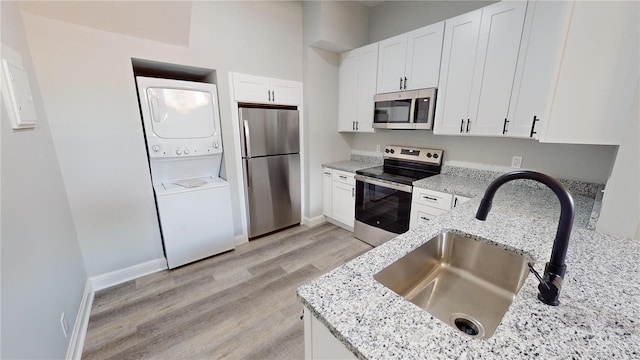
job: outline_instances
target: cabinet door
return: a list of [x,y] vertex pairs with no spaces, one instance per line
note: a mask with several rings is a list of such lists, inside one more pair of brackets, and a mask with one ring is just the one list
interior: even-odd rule
[[328,217],[332,217],[332,170],[325,168],[323,170],[323,215]]
[[276,104],[289,105],[298,105],[301,103],[300,94],[301,90],[298,82],[285,80],[275,79],[270,79],[270,88],[272,92],[272,103]]
[[555,89],[555,95],[546,127],[541,127],[541,142],[546,142],[619,145],[629,113],[638,79],[640,56],[640,38],[639,23],[640,5],[638,1],[593,2],[583,1],[575,1]]
[[403,34],[398,36],[381,41],[379,43],[378,73],[377,78],[377,93],[385,93],[403,90],[404,86],[406,50],[407,50],[407,35]]
[[233,74],[234,88],[234,96],[236,101],[243,102],[265,103],[269,103],[270,95],[269,96],[270,86],[270,82],[268,78],[243,74]]
[[374,97],[376,93],[378,57],[378,44],[376,43],[358,49],[358,79],[357,102],[357,117],[356,130],[359,132],[373,132],[374,130],[372,126],[374,113]]
[[466,131],[465,123],[468,117],[469,107],[475,62],[475,55],[477,48],[482,10],[480,9],[445,21],[445,30],[443,46],[442,62],[440,73],[439,91],[437,97],[434,130],[434,134],[445,134],[456,135]]
[[438,86],[444,29],[444,21],[412,31],[407,34],[407,53],[406,57],[405,70],[407,78],[407,90],[436,87]]
[[572,3],[568,1],[529,1],[523,35],[509,111],[506,136],[510,137],[533,138],[537,139],[541,124],[536,124],[538,131],[532,134],[531,130],[533,125],[534,118],[543,121],[548,120],[548,111],[554,94],[553,89],[557,74],[556,69],[560,67],[561,55],[570,19]]
[[358,49],[342,54],[339,69],[339,87],[338,116],[339,120],[338,131],[348,132],[355,131],[355,121],[357,120],[358,98],[359,94],[358,89]]
[[348,184],[334,181],[332,191],[332,218],[350,227],[354,227],[355,213],[355,186]]
[[476,59],[469,109],[470,132],[476,135],[502,135],[504,121],[507,117],[518,57],[527,2],[521,1],[502,1],[483,8]]
[[455,195],[453,199],[453,204],[452,208],[455,208],[466,202],[470,200],[470,198],[462,196],[456,195]]

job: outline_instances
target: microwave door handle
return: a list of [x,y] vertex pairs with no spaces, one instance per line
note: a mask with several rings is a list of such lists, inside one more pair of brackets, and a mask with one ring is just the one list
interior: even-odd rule
[[416,117],[415,110],[417,99],[416,97],[415,97],[411,99],[410,107],[409,122],[411,124],[411,128],[415,129],[416,126],[415,115]]

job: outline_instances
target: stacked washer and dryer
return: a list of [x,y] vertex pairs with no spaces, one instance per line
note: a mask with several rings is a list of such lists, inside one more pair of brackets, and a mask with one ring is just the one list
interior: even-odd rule
[[153,184],[165,253],[169,268],[175,268],[234,248],[234,233],[229,182],[219,177],[223,153],[217,91],[216,85],[212,84],[144,77],[136,77]]

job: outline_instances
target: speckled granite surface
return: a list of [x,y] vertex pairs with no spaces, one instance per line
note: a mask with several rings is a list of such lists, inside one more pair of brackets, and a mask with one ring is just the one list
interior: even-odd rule
[[[457,180],[462,184],[466,184],[475,189],[473,180],[479,181],[482,184],[487,184],[504,173],[494,171],[474,169],[444,165],[440,173],[447,176],[448,181],[455,181],[455,179],[464,178],[468,179],[466,183],[462,182],[464,180]],[[595,198],[600,191],[604,188],[605,185],[573,180],[558,179],[565,185],[572,195],[580,195]],[[530,180],[515,180],[511,184],[541,188],[545,188],[546,185]],[[427,183],[415,185],[417,186],[429,188]],[[461,186],[456,186],[460,191],[464,191]],[[471,196],[460,193],[457,195]],[[457,185],[454,182],[451,186]]]
[[324,167],[344,171],[351,172],[355,172],[355,171],[370,167],[377,166],[382,164],[382,158],[361,155],[351,154],[351,160],[346,161],[327,163],[321,165]]
[[567,271],[559,307],[546,306],[536,299],[537,282],[534,276],[529,276],[493,336],[488,341],[471,338],[450,327],[378,283],[373,275],[445,229],[452,228],[524,251],[534,257],[536,270],[541,272],[549,258],[559,213],[559,204],[550,190],[514,186],[497,192],[492,211],[485,222],[475,220],[474,215],[479,203],[478,197],[433,220],[427,225],[408,232],[368,252],[331,272],[298,288],[298,298],[326,327],[360,359],[403,359],[554,358],[640,358],[640,272],[638,262],[640,258],[640,242],[606,235],[580,228],[580,224],[590,219],[590,212],[576,202],[578,212],[567,255]]

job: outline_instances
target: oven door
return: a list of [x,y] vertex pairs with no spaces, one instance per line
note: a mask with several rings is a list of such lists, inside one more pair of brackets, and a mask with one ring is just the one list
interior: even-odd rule
[[371,226],[382,229],[395,234],[400,234],[409,230],[410,214],[412,195],[412,186],[389,182],[360,175],[356,175],[356,194],[355,217],[356,220]]

